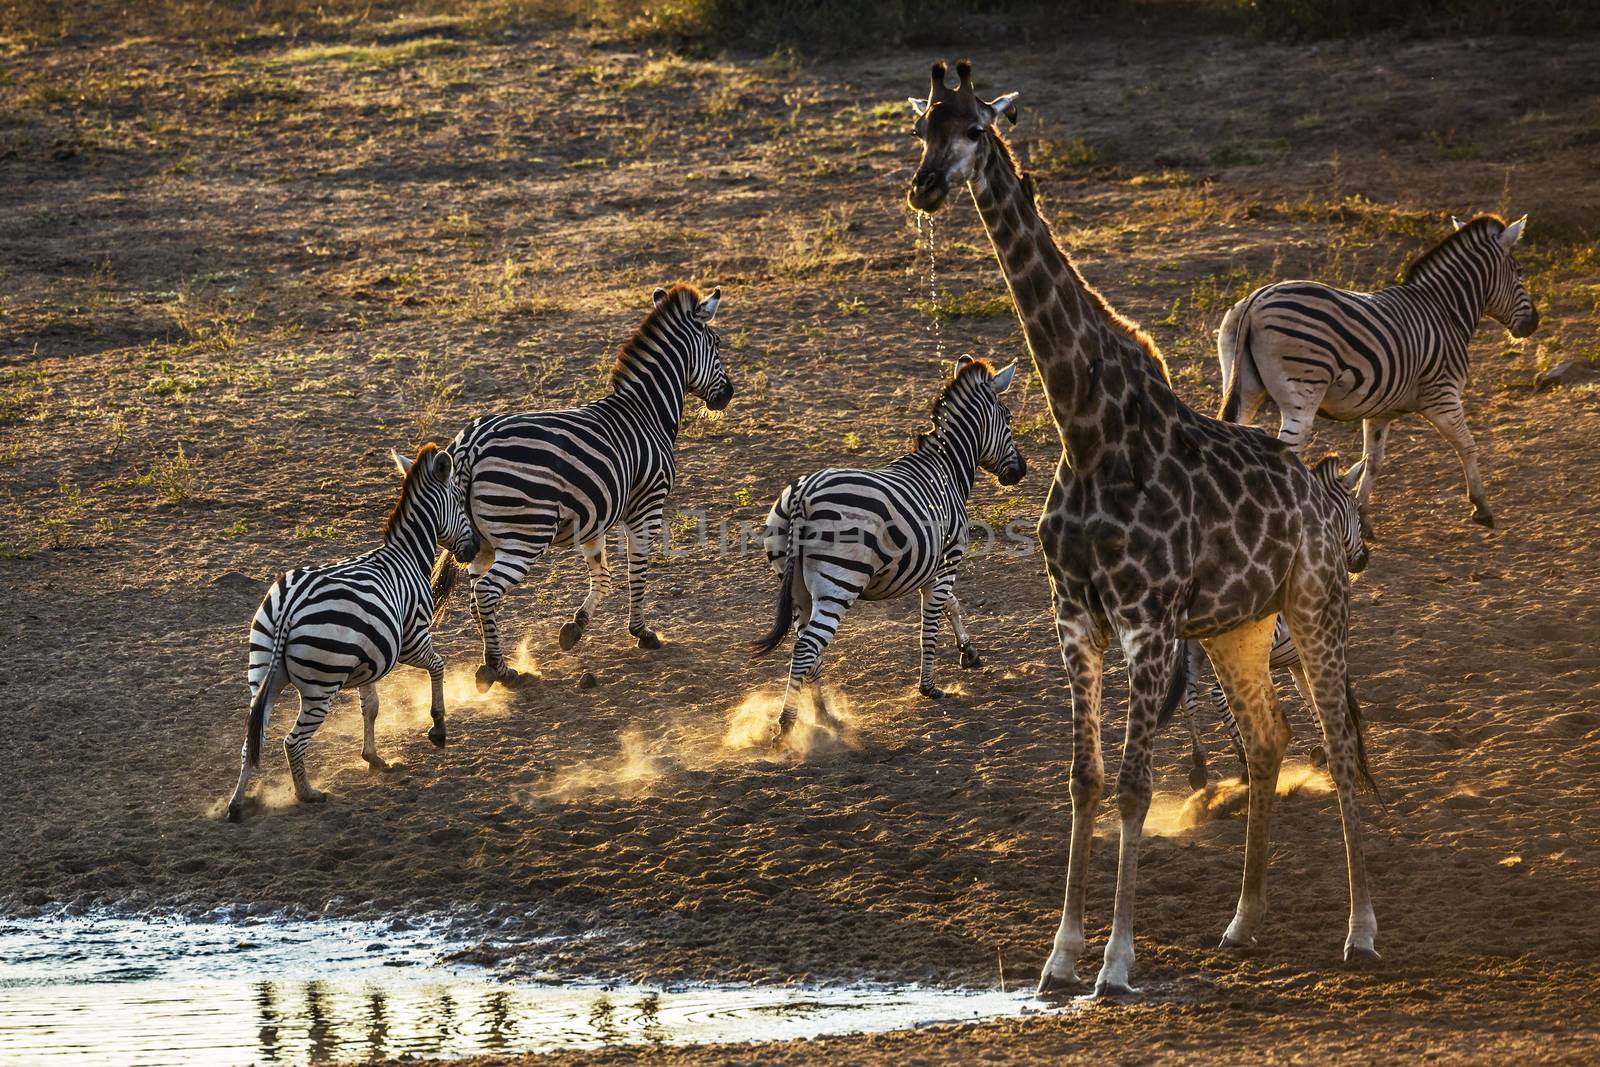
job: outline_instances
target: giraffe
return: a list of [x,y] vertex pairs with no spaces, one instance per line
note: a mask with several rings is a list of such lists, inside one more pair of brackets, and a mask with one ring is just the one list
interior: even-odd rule
[[1061,438],[1062,454],[1038,527],[1052,590],[1055,622],[1070,685],[1072,714],[1071,837],[1062,918],[1038,985],[1042,994],[1072,989],[1085,942],[1083,914],[1094,817],[1104,788],[1100,711],[1104,651],[1115,634],[1128,662],[1129,712],[1116,793],[1121,836],[1112,925],[1093,995],[1130,995],[1136,876],[1141,832],[1152,795],[1151,752],[1154,733],[1182,692],[1185,639],[1199,639],[1237,716],[1250,774],[1243,878],[1237,909],[1222,938],[1223,948],[1248,946],[1266,911],[1265,876],[1273,795],[1289,731],[1267,668],[1276,614],[1282,613],[1303,657],[1337,790],[1348,872],[1350,904],[1345,959],[1375,959],[1376,925],[1364,862],[1356,783],[1372,784],[1346,672],[1348,581],[1336,519],[1308,470],[1287,446],[1259,431],[1217,421],[1186,406],[1172,390],[1164,362],[1150,340],[1085,282],[1038,211],[1031,178],[1025,177],[996,125],[1002,115],[1015,122],[1017,93],[984,102],[973,93],[970,60],[959,62],[957,89],[947,88],[945,63],[934,63],[927,100],[911,99],[923,153],[906,195],[911,208],[937,211],[955,186],[966,183],[995,251]]

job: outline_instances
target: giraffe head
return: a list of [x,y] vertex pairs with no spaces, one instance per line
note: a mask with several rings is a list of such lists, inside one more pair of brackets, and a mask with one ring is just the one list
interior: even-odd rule
[[1016,93],[1008,93],[986,103],[978,98],[972,87],[970,59],[957,62],[958,87],[952,91],[945,83],[947,68],[942,60],[932,64],[929,96],[926,100],[908,99],[916,116],[914,131],[924,145],[922,157],[907,194],[908,203],[919,211],[931,213],[939,209],[951,189],[969,181],[984,164],[990,152],[1002,150],[999,142],[992,132],[1002,114],[1013,124],[1017,119]]

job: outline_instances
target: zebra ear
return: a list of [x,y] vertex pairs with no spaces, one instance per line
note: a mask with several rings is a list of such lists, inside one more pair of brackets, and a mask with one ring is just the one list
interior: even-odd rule
[[453,457],[448,451],[441,449],[434,453],[432,474],[436,480],[442,483],[448,481],[453,470]]
[[395,450],[391,448],[390,453],[391,458],[400,474],[404,476],[409,473],[414,461],[402,455]]
[[709,322],[715,314],[720,301],[721,294],[720,287],[715,287],[710,295],[698,304],[696,315],[701,322]]
[[653,304],[660,305],[667,295],[667,289],[657,287],[653,293]]
[[1508,225],[1498,238],[1501,247],[1508,251],[1520,240],[1527,221],[1527,215]]
[[1464,224],[1455,216],[1451,214],[1450,221],[1453,231],[1458,231],[1462,229]]
[[1364,472],[1366,459],[1359,460],[1339,477],[1345,489],[1353,493],[1357,488]]
[[991,382],[994,391],[998,394],[1004,393],[1013,382],[1016,366],[1014,362],[995,374]]

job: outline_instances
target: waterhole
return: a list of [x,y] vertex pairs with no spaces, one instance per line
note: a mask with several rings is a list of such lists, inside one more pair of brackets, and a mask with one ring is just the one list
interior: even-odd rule
[[443,1058],[621,1045],[773,1040],[889,1030],[1018,1014],[1034,1010],[1024,994],[901,986],[787,986],[675,985],[644,987],[591,982],[561,984],[500,981],[483,968],[439,962],[460,946],[424,931],[343,922],[206,923],[82,916],[58,919],[0,920],[0,1063],[153,1065],[202,1063],[287,1065],[410,1055]]

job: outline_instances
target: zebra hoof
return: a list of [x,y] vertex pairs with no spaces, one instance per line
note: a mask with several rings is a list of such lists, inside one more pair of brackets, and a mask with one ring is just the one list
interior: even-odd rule
[[372,771],[387,772],[392,769],[389,763],[376,754],[370,755],[363,753],[362,757]]
[[475,676],[475,685],[478,693],[486,693],[492,686],[496,680],[496,674],[493,668],[486,663],[477,669]]
[[242,809],[242,805],[238,803],[230,803],[227,809],[226,820],[230,823],[241,823],[243,814]]
[[435,725],[428,732],[428,739],[437,747],[442,749],[446,746],[447,738],[446,729],[441,725]]
[[1486,509],[1475,509],[1471,517],[1473,522],[1490,529],[1495,528],[1495,520],[1491,512]]
[[983,661],[973,645],[969,644],[960,649],[960,668],[970,670],[982,667]]
[[303,792],[297,792],[297,798],[300,803],[309,804],[318,804],[325,803],[329,796],[324,792],[313,789],[308,789]]
[[930,699],[942,699],[947,695],[945,691],[935,685],[920,685],[919,690],[922,695]]
[[583,635],[584,629],[575,622],[568,622],[560,628],[558,640],[560,648],[564,651],[572,649],[579,641]]
[[532,679],[532,675],[528,673],[512,670],[508,668],[495,679],[508,689],[516,690],[523,688],[529,684]]
[[1193,766],[1189,772],[1188,781],[1192,790],[1199,791],[1204,789],[1208,780],[1208,774],[1207,769],[1203,766]]
[[654,650],[661,648],[663,643],[659,637],[654,631],[649,630],[645,630],[636,635],[639,649]]

